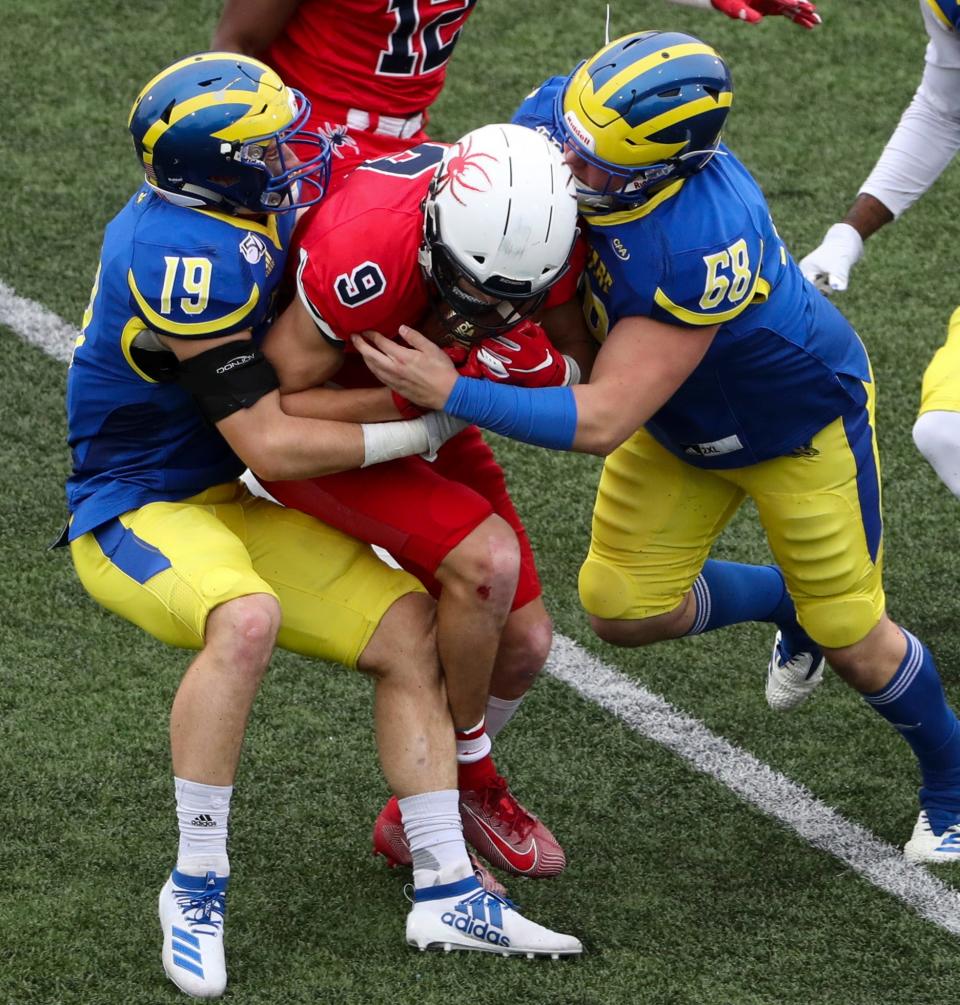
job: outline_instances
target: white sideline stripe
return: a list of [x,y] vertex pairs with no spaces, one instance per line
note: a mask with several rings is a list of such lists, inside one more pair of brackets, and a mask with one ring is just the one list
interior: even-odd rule
[[[713,734],[704,724],[680,711],[597,658],[567,637],[557,634],[545,671],[626,723],[630,728],[677,754],[705,775],[715,778],[760,811],[790,828],[812,845],[842,861],[874,885],[899,899],[926,919],[956,935],[960,935],[960,894],[922,867],[906,862],[900,851],[853,822],[848,821],[805,789],[729,742]],[[68,362],[78,331],[38,304],[21,297],[0,280],[0,322],[11,328],[20,338],[62,362]]]
[[803,788],[741,749],[712,733],[708,728],[585,651],[573,640],[557,635],[546,668],[549,673],[618,718],[639,733],[676,753],[703,774],[713,777],[767,815],[786,825],[815,847],[841,860],[877,887],[897,897],[926,919],[960,936],[960,894],[925,869],[904,859],[900,850],[883,841],[864,828],[849,821]]
[[23,340],[39,348],[47,354],[61,362],[69,362],[78,330],[35,302],[18,296],[12,288],[0,280],[0,322],[10,328]]

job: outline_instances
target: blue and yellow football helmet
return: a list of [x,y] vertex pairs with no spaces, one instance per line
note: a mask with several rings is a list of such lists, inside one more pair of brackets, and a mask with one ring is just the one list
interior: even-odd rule
[[[152,185],[187,205],[204,205],[227,211],[284,212],[317,202],[323,195],[329,180],[331,150],[325,137],[304,130],[311,104],[299,91],[286,87],[274,71],[256,59],[232,53],[211,52],[192,55],[169,66],[147,83],[133,104],[128,123],[137,153]],[[295,141],[302,162],[283,146]]]
[[934,14],[943,26],[952,31],[956,31],[960,30],[960,3],[956,0],[926,0]]
[[[604,193],[592,193],[600,198],[586,201],[592,213],[605,206],[614,209],[645,200],[651,187],[669,180],[687,177],[701,170],[715,153],[733,96],[731,72],[716,51],[695,37],[675,32],[651,31],[631,34],[613,41],[573,71],[558,94],[555,110],[555,139],[570,146],[583,160],[607,172],[612,179]],[[591,194],[581,188],[581,196]]]

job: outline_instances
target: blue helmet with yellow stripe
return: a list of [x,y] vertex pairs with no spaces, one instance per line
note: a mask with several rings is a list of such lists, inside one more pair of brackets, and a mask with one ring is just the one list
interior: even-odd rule
[[[208,52],[181,59],[156,75],[142,90],[131,109],[128,125],[149,182],[183,204],[209,206],[226,211],[283,212],[316,202],[323,196],[329,178],[331,151],[326,138],[304,130],[311,109],[302,93],[286,86],[272,69],[255,59],[231,53]],[[283,145],[295,141],[301,162]]]
[[956,0],[927,0],[928,5],[940,23],[946,28],[952,31],[960,30],[960,3]]
[[[612,42],[574,70],[558,94],[555,115],[556,136],[585,161],[607,172],[612,178],[605,192],[596,194],[621,207],[625,203],[644,201],[652,186],[698,173],[715,153],[733,96],[731,75],[724,61],[711,47],[691,36],[676,32],[651,31],[627,35]],[[606,203],[587,200],[593,213]]]

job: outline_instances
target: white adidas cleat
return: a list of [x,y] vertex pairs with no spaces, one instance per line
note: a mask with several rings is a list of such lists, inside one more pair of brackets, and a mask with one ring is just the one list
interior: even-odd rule
[[226,893],[229,879],[211,872],[199,877],[183,874],[174,869],[161,891],[159,901],[159,914],[163,935],[162,961],[166,974],[181,991],[196,998],[215,998],[223,994],[227,983],[223,939],[223,926],[226,907]]
[[926,811],[922,810],[915,825],[911,837],[904,847],[904,855],[907,860],[916,863],[952,863],[960,861],[960,822],[951,825],[938,834],[934,833]]
[[823,680],[825,661],[822,655],[816,663],[814,655],[808,652],[797,653],[789,660],[784,661],[781,649],[781,634],[778,630],[775,638],[767,676],[765,692],[768,705],[776,711],[791,711],[804,703]]
[[581,954],[584,946],[575,937],[555,932],[525,918],[509,900],[484,890],[472,875],[459,881],[415,890],[415,899],[406,921],[406,939],[408,944],[421,950],[474,951],[499,954],[504,956],[547,957],[554,959]]

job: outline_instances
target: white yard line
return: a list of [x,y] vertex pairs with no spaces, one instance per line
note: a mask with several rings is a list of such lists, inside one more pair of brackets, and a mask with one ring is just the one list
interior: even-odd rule
[[[907,862],[898,849],[842,816],[800,786],[736,746],[713,734],[703,723],[683,713],[562,635],[557,635],[546,671],[627,724],[634,731],[674,752],[703,774],[713,777],[757,809],[786,826],[815,847],[839,859],[871,883],[904,902],[924,918],[954,934],[960,936],[960,895],[925,869]],[[0,280],[0,323],[12,329],[20,338],[62,362],[68,361],[78,331],[38,304],[21,297]]]

